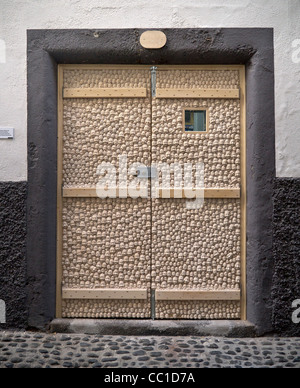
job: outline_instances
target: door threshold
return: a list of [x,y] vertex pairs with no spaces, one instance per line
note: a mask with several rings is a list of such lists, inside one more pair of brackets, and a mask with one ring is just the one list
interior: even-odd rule
[[181,320],[163,320],[159,321],[149,320],[109,319],[54,319],[50,324],[50,332],[55,333],[83,334],[100,335],[127,336],[215,336],[231,338],[249,338],[257,336],[256,327],[251,323],[247,321],[229,320],[220,320],[216,321],[210,320],[193,321]]

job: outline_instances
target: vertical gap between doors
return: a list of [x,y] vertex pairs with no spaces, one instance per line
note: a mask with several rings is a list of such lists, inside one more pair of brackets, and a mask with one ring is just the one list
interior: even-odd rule
[[[153,251],[152,247],[153,241],[152,235],[153,231],[152,232],[153,222],[153,209],[152,186],[152,179],[149,180],[150,184],[150,220],[151,224],[150,237],[150,293],[151,315],[151,319],[155,321],[155,314],[156,310],[155,303],[155,291],[153,288]],[[150,91],[147,92],[150,93],[150,112],[151,116],[150,127],[150,167],[152,167],[152,152],[153,138],[152,134],[153,116],[153,104],[152,87],[153,89],[152,81],[152,77],[151,68],[149,68],[150,86]]]

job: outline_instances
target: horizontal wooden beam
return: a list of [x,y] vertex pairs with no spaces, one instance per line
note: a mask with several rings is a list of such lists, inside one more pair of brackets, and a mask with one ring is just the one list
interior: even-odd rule
[[94,188],[64,188],[63,191],[63,197],[66,198],[86,198],[90,197],[92,198],[97,197],[96,189]]
[[241,297],[241,290],[216,290],[211,291],[203,290],[177,290],[156,290],[155,295],[156,301],[239,301]]
[[224,98],[233,99],[240,99],[240,89],[162,89],[158,88],[156,91],[156,98],[217,98],[226,99]]
[[[157,65],[159,71],[172,71],[176,70],[195,71],[201,70],[218,71],[222,70],[225,71],[239,70],[245,66],[243,65]],[[130,70],[134,69],[141,70],[149,70],[149,65],[118,65],[88,64],[82,64],[78,65],[70,64],[63,64],[59,66],[65,70]]]
[[78,289],[62,288],[62,299],[77,299],[98,300],[147,300],[148,294],[147,289]]
[[[177,188],[161,188],[156,191],[156,197],[162,199],[185,199],[192,198],[195,193],[198,198],[204,194],[204,198],[209,199],[228,198],[235,199],[239,199],[241,196],[241,192],[240,188],[207,188],[203,189]],[[96,188],[63,188],[63,198],[98,198]],[[130,197],[130,193],[129,193],[127,188],[116,188],[116,198],[123,198],[127,196]],[[148,198],[148,192],[144,189],[141,193],[141,198]]]
[[[96,197],[102,198],[97,195],[97,191],[96,188],[64,188],[63,191],[63,197],[66,198],[98,198]],[[114,196],[111,195],[111,194],[107,197],[112,198],[129,198],[133,197],[133,194],[131,194],[128,188],[122,188],[116,187],[114,192]],[[141,190],[136,190],[136,193],[135,191],[136,196],[134,197],[143,198],[148,198],[148,192],[147,188],[141,188]],[[103,191],[103,194],[105,194],[105,191]]]
[[234,198],[238,199],[241,198],[241,189],[239,188],[207,188],[204,190],[205,194],[205,198],[212,198],[210,199],[217,198]]
[[213,188],[197,189],[181,188],[183,189],[177,188],[174,189],[170,188],[163,188],[158,190],[157,197],[163,199],[175,199],[179,198],[185,199],[192,198],[196,193],[196,197],[199,198],[203,197],[207,199],[220,198],[235,198],[237,199],[241,197],[241,192],[240,188],[235,189],[229,188]]
[[147,98],[147,88],[67,88],[63,90],[63,98]]

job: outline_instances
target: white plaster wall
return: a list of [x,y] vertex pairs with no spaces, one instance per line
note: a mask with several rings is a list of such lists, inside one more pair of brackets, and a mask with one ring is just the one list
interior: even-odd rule
[[8,126],[16,128],[16,137],[14,141],[0,140],[0,181],[19,181],[27,179],[27,146],[26,141],[27,133],[26,122],[27,118],[26,83],[26,29],[119,28],[171,28],[234,27],[273,27],[275,31],[276,97],[276,144],[277,177],[300,177],[300,4],[300,0],[125,0],[0,0],[0,126]]

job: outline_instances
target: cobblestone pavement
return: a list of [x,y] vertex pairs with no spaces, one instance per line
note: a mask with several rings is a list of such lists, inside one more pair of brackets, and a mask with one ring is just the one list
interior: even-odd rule
[[231,367],[254,368],[267,367],[300,368],[300,338],[268,338],[234,339],[210,337],[126,337],[66,334],[45,334],[29,332],[5,332],[0,332],[0,368],[138,368],[142,367],[151,368],[178,368]]

